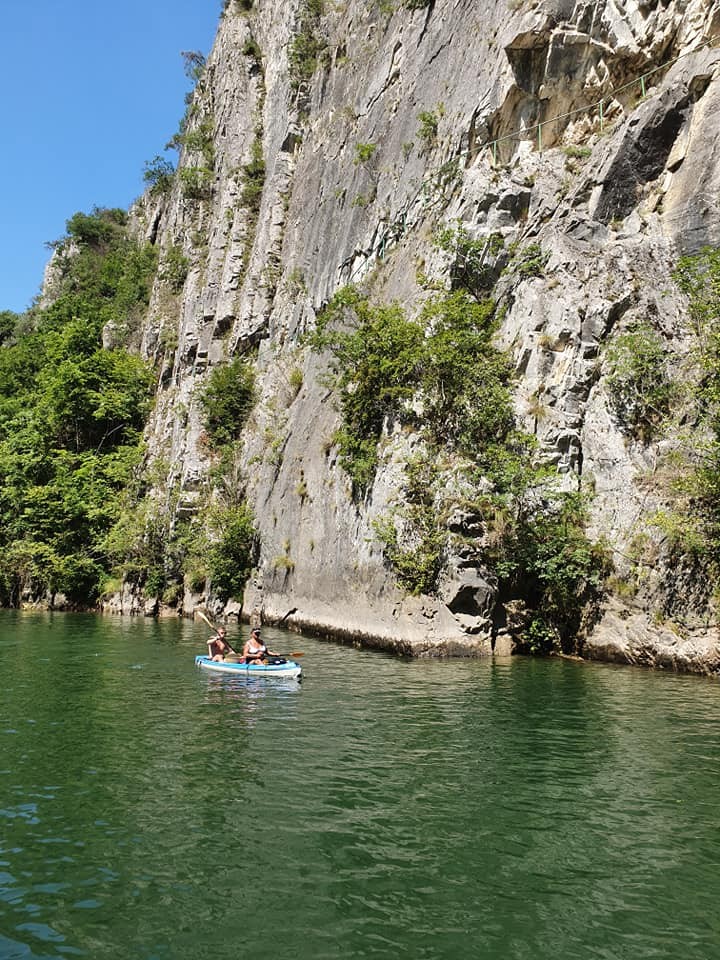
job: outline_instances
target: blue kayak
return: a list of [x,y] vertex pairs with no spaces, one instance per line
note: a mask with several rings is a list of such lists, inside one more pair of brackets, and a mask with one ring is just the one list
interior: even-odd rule
[[210,671],[247,678],[267,678],[300,679],[302,671],[301,666],[296,662],[289,659],[282,663],[274,664],[247,664],[221,661],[214,661],[206,655],[199,655],[195,657],[195,665]]

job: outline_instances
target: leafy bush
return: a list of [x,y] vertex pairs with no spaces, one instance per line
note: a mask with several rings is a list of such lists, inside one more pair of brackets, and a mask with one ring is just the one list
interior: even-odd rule
[[56,298],[49,307],[37,314],[37,321],[45,331],[52,329],[58,330],[79,317],[87,318],[98,337],[103,327],[111,322],[121,336],[136,329],[149,299],[150,286],[156,270],[157,254],[155,248],[148,244],[140,246],[126,237],[125,231],[114,218],[106,219],[104,210],[90,216],[77,215],[68,222],[69,232],[58,244],[58,263],[62,276]]
[[368,162],[374,155],[377,149],[377,144],[371,143],[357,143],[355,146],[355,155],[354,162],[356,165]]
[[413,396],[423,351],[423,329],[417,322],[408,320],[399,305],[373,307],[355,288],[347,287],[337,293],[321,314],[316,330],[310,337],[310,343],[317,350],[329,350],[334,359],[335,381],[340,397],[342,424],[336,438],[340,451],[340,461],[351,477],[355,491],[362,494],[373,480],[377,463],[377,447],[386,417],[399,414],[402,403]]
[[716,436],[720,436],[720,328],[717,321],[720,314],[720,249],[706,248],[694,256],[681,258],[673,275],[675,281],[688,298],[690,320],[697,344],[697,354],[700,367],[700,378],[696,391],[696,397],[700,404],[702,417],[711,424]]
[[324,311],[309,342],[317,350],[329,349],[334,359],[335,385],[339,392],[342,425],[336,437],[340,450],[340,461],[351,477],[356,493],[363,494],[373,480],[377,463],[377,446],[387,417],[414,418],[408,402],[417,396],[423,406],[423,421],[435,441],[476,457],[478,448],[504,440],[514,424],[509,387],[511,368],[507,359],[492,344],[495,305],[491,299],[479,303],[463,290],[429,300],[418,321],[408,319],[398,304],[374,307],[352,287],[339,291]]
[[12,311],[6,310],[0,311],[0,346],[11,337],[15,330],[20,316]]
[[520,280],[543,276],[545,268],[549,255],[543,251],[541,245],[537,243],[533,243],[514,253],[513,258],[506,269],[515,274]]
[[146,497],[136,502],[129,496],[119,517],[105,538],[105,549],[121,574],[149,597],[161,597],[165,603],[178,603],[185,585],[195,593],[208,587],[222,600],[241,598],[243,589],[255,559],[256,543],[252,514],[244,499],[222,500],[204,508],[192,517],[174,517],[174,500],[171,496],[170,508]]
[[688,299],[690,325],[695,341],[695,369],[684,384],[685,398],[694,417],[695,434],[684,446],[684,462],[677,465],[673,491],[680,505],[680,510],[665,516],[661,525],[676,550],[692,557],[711,583],[717,584],[720,577],[720,332],[717,321],[720,311],[720,249],[707,247],[696,255],[681,258],[672,277]]
[[416,116],[420,123],[418,130],[418,136],[426,145],[431,146],[436,142],[439,123],[439,118],[437,113],[430,111],[422,111]]
[[456,227],[447,228],[439,232],[434,238],[435,245],[452,256],[450,275],[453,289],[463,289],[479,299],[486,298],[497,280],[498,271],[494,261],[503,249],[504,241],[501,234],[494,233],[487,237],[472,239],[463,223],[459,223]]
[[583,613],[601,596],[604,580],[610,569],[609,556],[603,544],[590,542],[584,531],[587,503],[580,494],[555,494],[542,499],[528,512],[521,512],[517,523],[507,528],[495,555],[495,567],[502,579],[502,589],[507,596],[523,596],[531,610],[527,628],[526,643],[531,652],[544,652],[557,646],[567,650],[571,648],[581,627]]
[[304,380],[303,370],[296,366],[292,368],[288,376],[288,384],[292,393],[293,399],[296,397],[302,387]]
[[204,529],[197,518],[175,520],[172,509],[173,497],[169,508],[148,497],[137,500],[128,490],[124,503],[116,521],[105,538],[104,547],[118,574],[143,592],[146,597],[162,598],[164,603],[175,603],[181,597],[185,571],[192,570],[197,580],[200,565],[207,552],[207,540]]
[[183,147],[188,151],[201,154],[203,159],[203,166],[210,170],[214,169],[215,161],[213,134],[213,121],[211,117],[207,117],[193,129],[182,134],[179,139]]
[[398,583],[412,594],[431,594],[435,591],[444,560],[447,543],[447,534],[437,513],[435,502],[438,486],[443,481],[434,458],[419,453],[406,464],[403,495],[407,505],[405,509],[396,511],[394,516],[382,518],[375,523],[375,531],[384,546],[385,557],[396,572]]
[[[99,249],[104,248],[124,237],[124,228],[127,223],[127,215],[125,211],[118,208],[96,208],[89,214],[79,212],[73,215],[66,223],[67,241],[73,241],[79,245]],[[66,241],[60,241],[61,245]]]
[[243,45],[242,50],[243,54],[253,61],[259,68],[262,64],[262,51],[257,41],[251,36],[246,39]]
[[211,529],[217,538],[210,544],[207,557],[207,563],[213,589],[222,600],[233,599],[241,600],[244,588],[253,566],[255,549],[255,533],[253,516],[247,504],[243,503],[237,506],[218,510],[213,513],[211,519]]
[[652,438],[668,415],[673,393],[673,387],[669,374],[667,349],[660,335],[647,323],[637,323],[612,341],[605,356],[608,372],[607,384],[612,408],[621,425],[631,434],[639,439],[646,441]]
[[166,193],[171,189],[174,177],[175,169],[173,164],[165,158],[158,155],[150,161],[146,162],[143,174],[143,180],[150,190],[153,195],[158,195]]
[[183,59],[183,65],[185,76],[195,84],[202,78],[206,65],[206,57],[201,51],[181,51],[181,56]]
[[163,249],[158,271],[158,278],[169,285],[172,291],[176,293],[181,290],[187,277],[189,266],[189,259],[183,255],[181,247],[174,245],[170,245]]
[[288,53],[288,57],[291,88],[295,94],[302,94],[315,72],[326,50],[327,43],[324,37],[319,33],[320,21],[323,11],[323,5],[321,0],[305,0],[301,13],[299,29],[290,46]]
[[570,145],[564,148],[564,152],[567,157],[573,159],[584,159],[590,157],[592,153],[591,148],[577,145]]
[[218,446],[232,442],[239,437],[254,401],[255,389],[255,376],[253,367],[249,360],[244,357],[237,357],[229,363],[213,368],[207,384],[200,397],[204,427],[213,445]]
[[206,199],[210,196],[213,177],[213,171],[206,167],[185,167],[179,170],[180,183],[184,198],[195,200],[201,200]]
[[241,202],[255,217],[259,214],[264,186],[266,170],[264,160],[262,138],[257,133],[251,147],[251,160],[242,167],[241,176],[243,185],[241,193]]
[[121,350],[102,350],[92,339],[92,326],[88,321],[76,320],[67,325],[60,333],[50,332],[45,339],[45,365],[38,375],[35,399],[37,412],[59,444],[78,450],[97,447],[113,437],[113,445],[123,442],[136,442],[148,411],[148,399],[153,379],[151,373],[142,360]]
[[513,423],[508,386],[511,369],[507,360],[493,345],[495,305],[491,299],[478,303],[463,290],[429,300],[421,316],[422,325],[429,331],[424,346],[421,385],[426,418],[437,442],[456,444],[462,449],[472,450],[486,443],[503,438]]

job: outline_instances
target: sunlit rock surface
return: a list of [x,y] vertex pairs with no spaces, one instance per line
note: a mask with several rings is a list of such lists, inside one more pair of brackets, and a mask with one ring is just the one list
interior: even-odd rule
[[[436,0],[423,9],[355,2],[330,5],[313,27],[326,49],[309,82],[293,86],[287,55],[307,9],[305,3],[258,0],[247,13],[230,0],[196,98],[195,120],[211,122],[214,169],[205,199],[187,199],[177,183],[166,201],[146,197],[134,210],[138,230],[166,251],[176,247],[188,261],[187,276],[177,289],[159,279],[142,336],[142,351],[161,365],[157,399],[147,436],[158,499],[178,491],[172,510],[192,514],[212,463],[196,400],[211,367],[232,355],[257,347],[260,397],[246,433],[238,472],[245,477],[261,543],[260,562],[245,595],[244,613],[419,656],[489,654],[499,637],[496,578],[466,557],[449,558],[438,597],[406,597],[387,566],[373,524],[397,499],[409,437],[388,437],[375,485],[364,501],[355,502],[332,440],[339,420],[321,360],[301,340],[326,302],[341,285],[366,279],[378,301],[400,300],[411,312],[425,295],[415,282],[418,269],[441,277],[443,265],[431,237],[438,228],[461,219],[473,237],[500,231],[508,243],[537,244],[550,256],[542,277],[505,282],[508,307],[499,336],[518,364],[517,412],[568,489],[594,489],[592,534],[607,538],[619,566],[638,533],[656,539],[659,562],[635,597],[602,616],[585,646],[593,655],[685,669],[717,668],[716,642],[701,617],[687,625],[682,649],[668,655],[668,629],[657,627],[654,611],[672,608],[661,537],[647,522],[662,501],[651,481],[659,450],[621,434],[609,409],[601,357],[610,334],[651,313],[674,350],[684,351],[683,304],[669,276],[679,255],[718,241],[718,85],[717,16],[710,3],[485,3],[474,0]],[[258,137],[267,170],[257,220],[243,204],[241,174]],[[435,139],[422,139],[418,116],[425,111],[438,119]],[[458,161],[446,183],[428,182],[443,164]],[[357,163],[356,145],[377,145],[369,161]],[[137,611],[138,600],[123,594],[114,608]],[[208,598],[185,592],[185,613]],[[180,167],[198,165],[198,156],[185,149]],[[701,592],[692,600],[698,611],[707,603]]]

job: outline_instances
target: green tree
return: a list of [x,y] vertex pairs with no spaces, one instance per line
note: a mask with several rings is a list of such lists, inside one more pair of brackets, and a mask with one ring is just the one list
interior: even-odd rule
[[20,315],[8,310],[0,311],[0,346],[9,339],[15,330]]
[[13,339],[0,344],[0,601],[18,603],[24,594],[36,596],[61,591],[80,604],[92,604],[112,562],[104,546],[107,535],[120,514],[123,496],[141,456],[139,438],[147,413],[154,376],[138,357],[120,349],[104,350],[100,339],[106,322],[129,323],[143,312],[155,266],[155,253],[128,238],[124,211],[95,209],[89,214],[77,213],[67,221],[67,234],[55,245],[60,273],[54,302],[46,308],[35,307],[14,326]]

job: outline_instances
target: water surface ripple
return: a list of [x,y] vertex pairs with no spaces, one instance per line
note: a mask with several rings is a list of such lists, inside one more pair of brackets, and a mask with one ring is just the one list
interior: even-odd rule
[[205,675],[192,664],[208,632],[199,625],[0,611],[0,959],[7,960],[84,957],[94,960],[225,960],[231,958],[502,958],[506,960],[720,959],[718,749],[720,686],[706,679],[558,661],[409,663],[267,630],[274,647],[304,650],[305,682],[254,682]]

